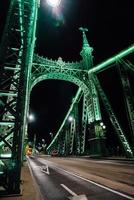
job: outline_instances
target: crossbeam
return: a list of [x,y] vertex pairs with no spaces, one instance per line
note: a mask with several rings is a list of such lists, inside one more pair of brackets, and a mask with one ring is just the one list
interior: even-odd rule
[[134,45],[131,46],[124,50],[114,56],[99,64],[94,67],[88,71],[88,75],[89,74],[102,71],[106,69],[107,68],[109,68],[109,66],[118,60],[128,55],[129,54],[133,53],[134,51]]

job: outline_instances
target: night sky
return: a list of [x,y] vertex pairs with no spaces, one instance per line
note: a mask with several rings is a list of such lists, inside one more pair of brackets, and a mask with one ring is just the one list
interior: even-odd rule
[[[90,46],[93,47],[94,65],[95,65],[114,55],[124,49],[133,44],[134,36],[133,17],[133,0],[124,1],[120,0],[114,0],[110,1],[106,0],[62,0],[60,8],[58,10],[54,10],[46,4],[46,0],[41,0],[41,6],[38,13],[37,36],[35,51],[35,53],[48,58],[57,59],[61,56],[64,61],[77,61],[81,60],[80,53],[82,45],[82,35],[78,28],[82,26],[88,28],[87,36]],[[33,135],[36,134],[38,140],[44,138],[48,144],[51,138],[49,133],[51,132],[55,134],[64,118],[74,96],[78,88],[74,85],[64,81],[49,80],[38,83],[33,89],[30,102],[30,113],[34,113],[35,117],[35,121],[29,124],[29,137],[32,141]],[[111,69],[99,75],[102,82],[102,84],[112,101],[113,105],[116,105],[114,109],[118,112],[119,116],[122,115],[123,109],[118,107],[118,105],[122,105],[121,101],[123,101],[120,91],[120,86],[116,70]],[[7,1],[1,0],[0,5],[0,28],[2,33],[5,16],[6,16],[5,11],[7,7]],[[114,138],[110,132],[109,134],[109,141]],[[104,119],[108,118],[104,111]],[[107,127],[109,124],[106,119]],[[124,117],[121,121],[125,120]]]

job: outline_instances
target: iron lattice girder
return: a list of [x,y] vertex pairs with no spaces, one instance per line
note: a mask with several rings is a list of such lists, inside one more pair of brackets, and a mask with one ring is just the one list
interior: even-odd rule
[[75,138],[73,139],[75,139],[76,149],[76,154],[80,155],[78,154],[80,154],[80,129],[79,118],[78,103],[75,103],[74,106],[74,111],[75,125],[75,136],[74,134]]
[[124,62],[122,58],[121,63],[123,64],[129,69],[133,71],[134,73],[134,64],[132,64],[129,60],[125,61]]
[[[29,76],[31,67],[32,59],[34,48],[36,23],[38,6],[38,0],[11,0],[7,21],[4,32],[0,52],[0,62],[1,66],[0,70],[0,98],[1,106],[3,110],[3,116],[1,116],[1,122],[0,124],[2,132],[4,130],[5,134],[1,139],[0,145],[4,144],[8,146],[8,141],[11,141],[11,155],[13,167],[12,172],[15,173],[11,181],[11,177],[9,177],[9,183],[7,187],[8,193],[20,193],[20,181],[21,161],[22,157],[23,135],[25,130],[26,120],[27,101],[27,97],[29,86]],[[8,130],[9,124],[14,121],[15,122],[10,130]],[[4,122],[4,127],[2,126]]]
[[107,97],[104,92],[102,88],[96,75],[94,74],[92,77],[92,78],[97,89],[100,95],[100,97],[101,97],[107,112],[109,116],[109,118],[117,134],[125,152],[128,157],[133,157],[133,153],[131,148],[122,129],[112,108]]
[[43,80],[48,79],[55,79],[69,81],[79,86],[82,90],[86,96],[87,101],[88,111],[90,112],[89,117],[88,116],[90,122],[93,122],[95,118],[95,120],[101,120],[100,107],[99,109],[98,95],[96,89],[92,80],[91,74],[90,73],[89,75],[87,70],[83,70],[84,66],[84,62],[83,60],[79,62],[65,62],[60,58],[57,60],[53,61],[46,58],[41,57],[35,54],[34,57],[34,61],[32,69],[31,80],[31,90],[34,86],[34,85]]
[[86,96],[87,101],[86,101],[88,108],[89,113],[90,111],[90,121],[94,121],[94,117],[96,120],[100,120],[101,116],[100,117],[100,112],[98,98],[97,93],[95,90],[94,84],[93,83],[90,77],[90,75],[88,75],[88,71],[80,69],[78,69],[77,64],[80,68],[81,61],[80,63],[69,63],[61,62],[65,64],[63,65],[59,65],[59,60],[55,61],[46,59],[42,57],[40,58],[41,57],[35,55],[36,60],[35,58],[34,60],[40,63],[33,63],[31,78],[31,89],[39,82],[43,80],[50,79],[55,79],[69,81],[79,86],[82,90]]
[[76,119],[72,120],[70,127],[70,143],[69,150],[69,154],[72,154],[73,152],[74,139],[75,131],[75,120]]
[[[2,103],[0,107],[3,111],[0,113],[2,114],[0,118],[1,122],[0,123],[0,132],[5,134],[2,135],[0,145],[4,145],[10,149],[9,153],[11,153],[11,158],[7,158],[9,159],[9,161],[10,166],[12,161],[10,159],[13,158],[13,152],[15,152],[14,160],[16,155],[17,158],[21,156],[19,151],[15,151],[19,145],[18,136],[15,126],[16,126],[16,119],[15,121],[12,125],[13,128],[9,130],[9,126],[10,126],[12,122],[14,117],[17,117],[18,107],[17,109],[18,90],[19,86],[20,70],[20,66],[21,64],[17,61],[22,59],[22,55],[20,53],[23,41],[23,37],[21,31],[22,23],[21,25],[20,20],[22,17],[21,11],[22,2],[20,1],[14,1],[12,0],[10,4],[9,12],[8,14],[7,21],[3,35],[2,41],[0,49],[0,65],[1,63],[0,70],[0,78],[1,76],[0,83],[0,100]],[[20,173],[20,164],[19,159],[17,159],[13,161],[15,165],[12,169],[14,171],[14,167],[16,167],[16,176],[12,177],[12,186],[11,183],[11,177],[6,177],[8,178],[8,182],[6,186],[7,192],[10,193],[15,193],[13,192],[19,193],[20,191],[19,185]],[[18,64],[19,66],[19,70],[16,77],[15,73],[16,65],[18,69]],[[14,86],[14,82],[18,84],[19,85]],[[12,116],[12,118],[9,118],[8,115]],[[19,125],[18,128],[19,130]],[[7,183],[2,183],[5,184]]]
[[74,99],[73,100],[73,101],[64,119],[64,120],[61,125],[58,131],[53,140],[47,148],[47,150],[48,152],[50,148],[51,149],[55,142],[57,142],[57,141],[60,136],[61,135],[65,135],[63,133],[63,129],[69,116],[73,109],[75,104],[76,103],[78,99],[80,99],[81,94],[82,92],[81,88],[79,88]]
[[[21,11],[19,13],[19,9],[20,11],[22,5],[20,1],[11,1],[11,4],[9,9],[9,13],[7,19],[7,21],[3,35],[0,51],[1,70],[0,89],[0,101],[2,102],[2,106],[0,106],[2,110],[1,114],[0,112],[1,117],[1,121],[0,126],[3,126],[3,123],[5,123],[4,130],[2,127],[2,131],[6,134],[6,130],[8,130],[9,123],[12,123],[13,119],[16,115],[17,110],[16,106],[17,102],[18,90],[19,84],[20,68],[20,64],[19,60],[21,59],[20,50],[22,45],[23,39],[21,31],[22,24],[21,26],[20,22],[20,18],[22,18]],[[16,66],[19,67],[19,70],[15,71],[16,70]],[[12,66],[12,72],[10,69]],[[14,123],[13,127],[16,124]],[[8,117],[10,114],[10,118]],[[7,123],[4,122],[7,121]],[[8,70],[7,68],[8,65]]]
[[90,93],[89,92],[89,91],[86,84],[87,84],[87,81],[85,80],[87,75],[87,71],[81,70],[71,69],[68,67],[61,68],[58,66],[57,65],[53,66],[48,66],[43,64],[33,63],[31,79],[32,80],[31,84],[31,88],[33,88],[35,84],[36,84],[40,81],[47,79],[57,79],[62,80],[69,81],[77,85],[83,89],[83,91]]
[[[108,115],[112,117],[110,118],[113,125],[116,131],[123,146],[127,156],[130,157],[134,156],[132,155],[132,151],[130,147],[128,142],[127,141],[125,136],[121,128],[119,123],[118,122],[116,117],[112,110],[112,109],[101,87],[101,93],[100,90],[100,83],[99,85],[97,81],[96,84],[95,84],[98,89],[99,87],[99,91],[104,102],[105,102],[105,105],[107,112],[110,114]],[[92,81],[95,79],[93,78],[94,79],[89,79]],[[90,113],[89,111],[88,113]]]
[[[112,67],[114,63],[130,54],[134,53],[134,45],[131,46],[126,49],[122,51],[116,55],[97,65],[90,69],[88,71],[89,74],[94,73],[98,73],[109,68],[110,67]],[[131,64],[130,65],[131,67],[129,67],[133,69],[133,65],[132,67]]]
[[86,99],[85,94],[83,98],[83,102],[82,117],[82,128],[80,136],[80,150],[81,154],[83,154],[85,150],[85,143],[86,129],[88,116],[88,112],[86,111],[88,111],[86,103]]
[[[32,73],[31,80],[31,89],[40,81],[47,79],[57,79],[62,80],[69,81],[79,86],[83,91],[86,96],[86,103],[89,123],[94,121],[94,119],[99,120],[101,119],[100,109],[98,106],[99,104],[98,99],[98,95],[96,91],[95,84],[97,88],[98,86],[99,85],[94,82],[93,72],[99,72],[107,68],[111,67],[114,62],[118,59],[125,56],[134,51],[134,46],[131,47],[123,51],[112,58],[109,59],[105,62],[99,65],[98,65],[87,71],[86,70],[82,70],[81,63],[82,62],[76,63],[65,63],[62,59],[55,61],[54,61],[40,57],[35,55],[36,60],[35,58],[36,63],[33,63]],[[118,126],[122,133],[123,133],[117,120],[113,112],[111,111],[112,109],[109,103],[106,102],[106,98],[102,95],[103,96],[105,100],[106,106],[107,111],[112,113],[113,118],[112,122],[119,136],[121,135],[120,139],[122,143],[127,155],[130,153],[131,155],[131,150],[129,145],[124,135],[117,131],[117,126]],[[101,94],[104,92],[101,88]],[[50,147],[53,143],[52,143],[48,146]],[[54,139],[53,142],[56,141]],[[59,131],[58,134],[60,135]],[[99,92],[100,94],[100,89]]]
[[50,66],[54,67],[58,66],[60,68],[65,68],[70,69],[68,68],[75,70],[73,69],[78,70],[79,70],[83,69],[84,63],[83,61],[77,62],[67,62],[63,61],[61,57],[58,58],[58,60],[54,60],[46,58],[43,57],[36,54],[34,54],[33,62],[36,63],[44,65],[49,67]]
[[[32,67],[31,82],[31,89],[39,82],[43,80],[50,79],[55,79],[69,81],[79,86],[79,87],[83,92],[85,96],[86,100],[86,106],[88,117],[89,122],[93,122],[95,120],[100,120],[101,116],[99,106],[97,91],[96,90],[90,75],[88,75],[88,71],[81,69],[84,67],[81,65],[83,61],[75,63],[68,63],[70,62],[65,63],[61,58],[56,61],[51,60],[40,57],[36,55],[34,55],[34,62]],[[85,134],[84,132],[86,127],[84,127],[82,133],[81,137],[83,138]],[[83,139],[82,146],[82,151],[84,151],[84,141]],[[54,142],[55,144],[58,140],[54,138]],[[78,146],[78,150],[80,151],[80,143]],[[63,134],[58,131],[57,135]],[[85,126],[85,123],[83,123],[82,126]],[[50,146],[53,145],[51,142]],[[78,138],[80,136],[77,136],[77,140]]]
[[134,100],[133,95],[131,89],[130,82],[128,76],[128,68],[127,64],[123,61],[118,61],[121,63],[119,64],[118,62],[118,69],[120,74],[122,86],[124,94],[124,98],[126,106],[126,110],[128,115],[127,114],[129,125],[130,123],[130,128],[132,136],[132,145],[134,145]]

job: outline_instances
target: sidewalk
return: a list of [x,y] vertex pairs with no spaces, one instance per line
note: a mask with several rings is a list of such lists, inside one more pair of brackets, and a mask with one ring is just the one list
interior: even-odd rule
[[21,177],[22,183],[21,187],[22,191],[22,195],[18,196],[12,196],[4,197],[0,197],[1,200],[39,200],[39,196],[36,190],[32,177],[30,173],[30,170],[29,170],[27,162],[24,162],[24,166],[22,168]]

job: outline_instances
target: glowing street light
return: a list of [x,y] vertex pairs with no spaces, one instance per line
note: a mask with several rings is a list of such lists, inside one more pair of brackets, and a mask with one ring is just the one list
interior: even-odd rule
[[61,1],[62,0],[47,0],[47,2],[50,6],[54,7],[58,7]]
[[100,122],[100,126],[104,129],[106,129],[106,127],[103,122]]
[[104,129],[106,129],[106,126],[104,125],[101,127]]
[[72,122],[74,118],[71,116],[70,115],[68,119],[71,123]]
[[104,125],[102,121],[100,124],[100,126],[103,126]]
[[32,114],[31,113],[28,117],[29,121],[31,122],[35,120],[35,116]]
[[54,136],[52,132],[49,133],[51,137],[51,140],[53,140],[53,136]]

